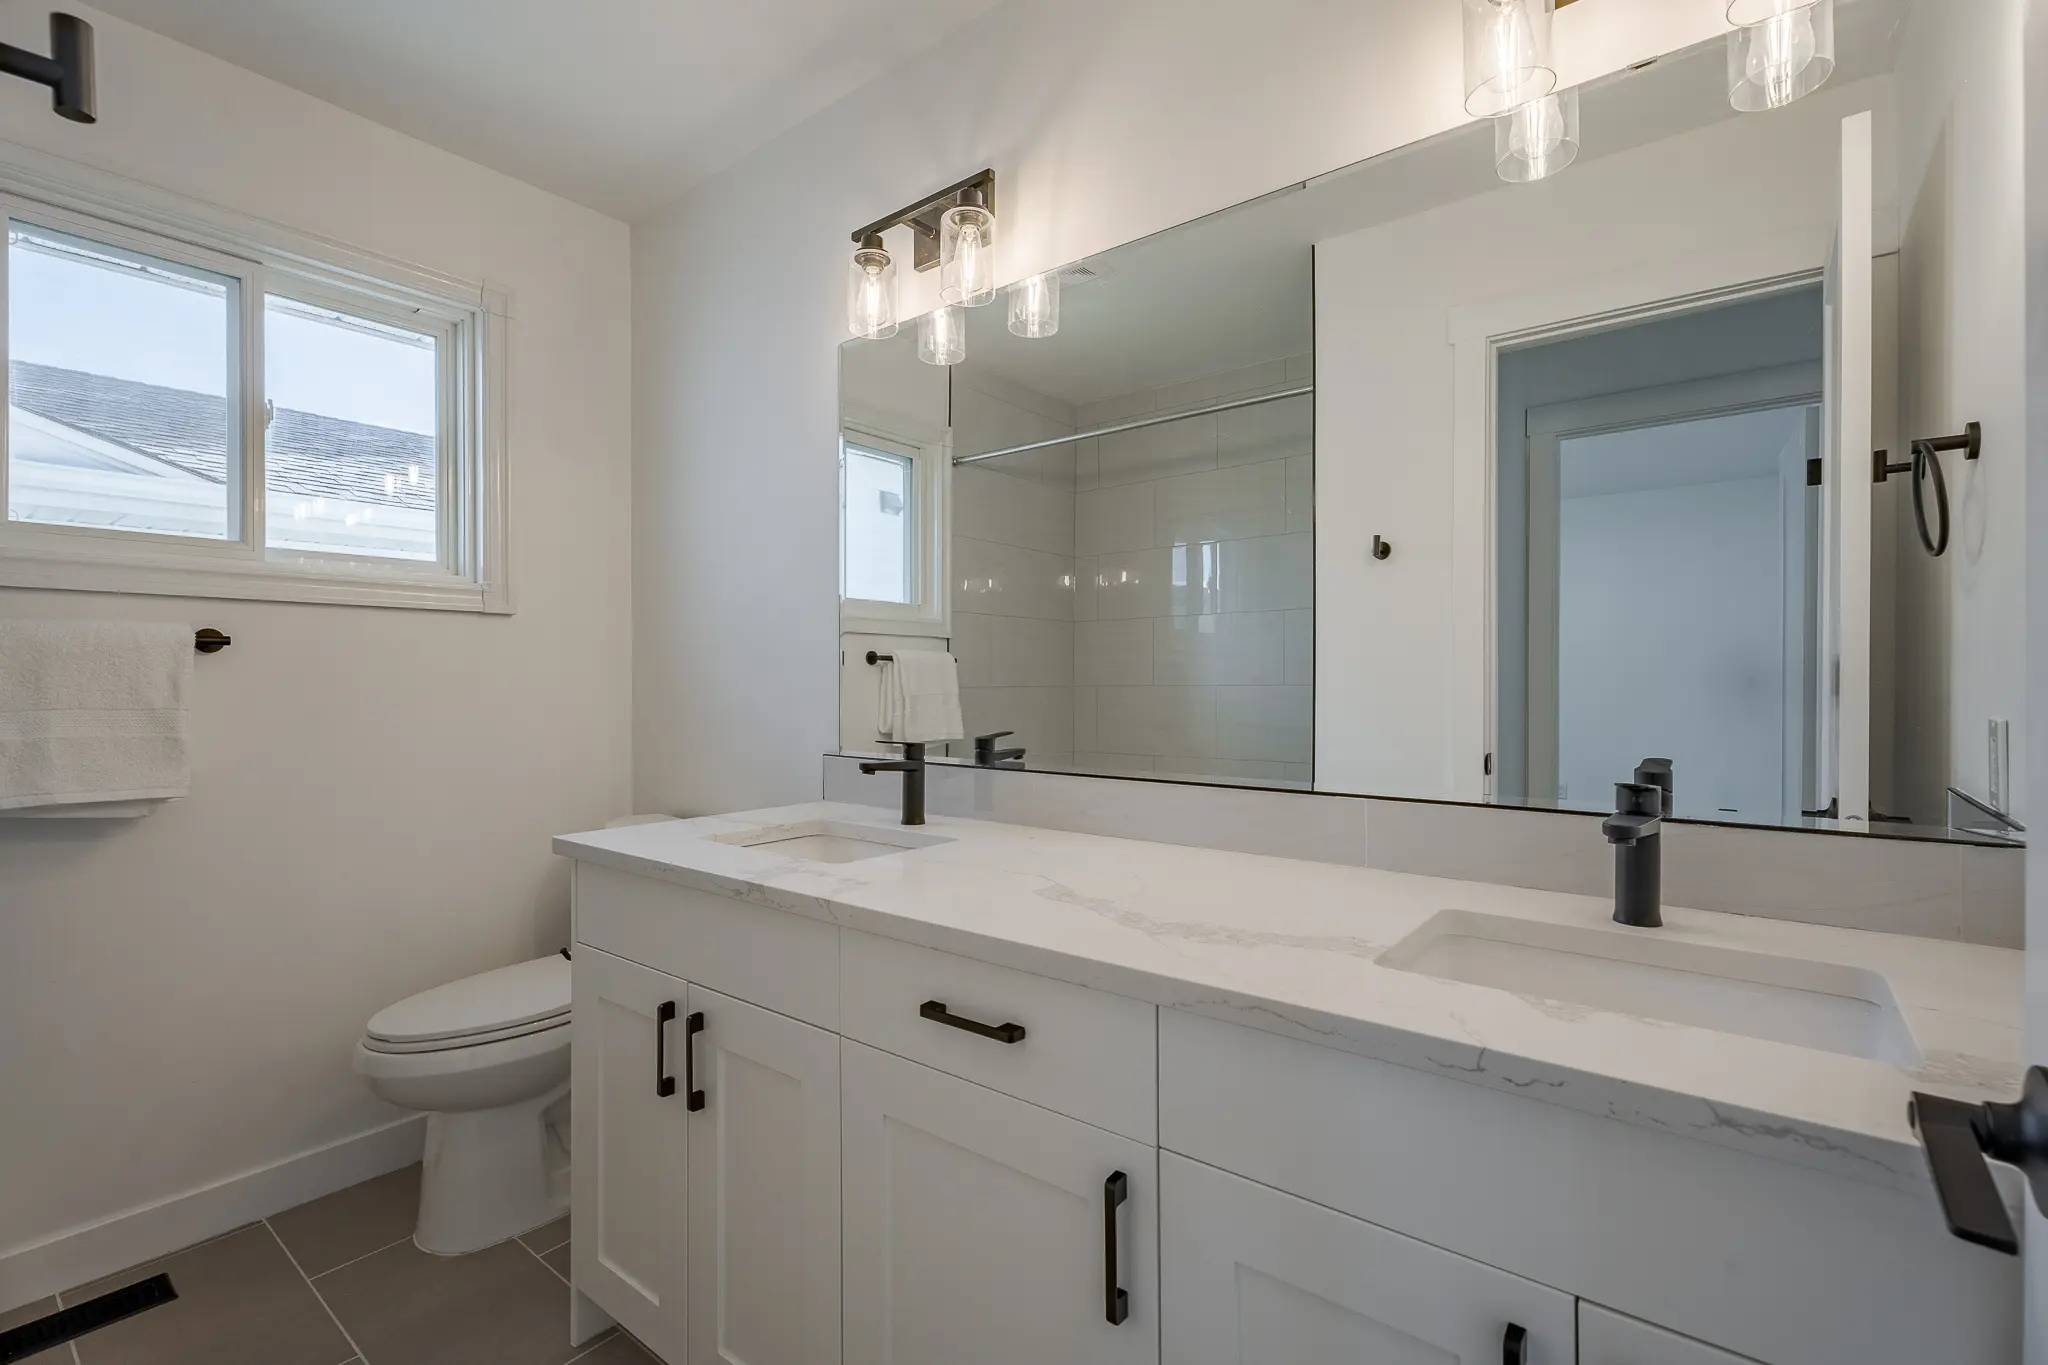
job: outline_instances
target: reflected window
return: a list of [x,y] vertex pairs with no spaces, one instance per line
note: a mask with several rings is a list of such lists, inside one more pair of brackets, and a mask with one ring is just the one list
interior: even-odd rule
[[881,448],[881,443],[856,443],[848,439],[842,447],[842,595],[848,599],[904,605],[916,602],[916,551],[915,464],[913,454]]

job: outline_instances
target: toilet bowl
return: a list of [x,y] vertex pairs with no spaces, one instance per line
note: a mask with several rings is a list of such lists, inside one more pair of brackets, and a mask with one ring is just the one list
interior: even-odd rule
[[567,1091],[570,1072],[570,963],[557,954],[448,983],[394,1004],[374,1015],[356,1049],[354,1068],[378,1095],[396,1105],[428,1113],[419,1211],[414,1240],[421,1249],[439,1255],[463,1255],[542,1225],[566,1212],[566,1182],[550,1166],[549,1154],[563,1145],[551,1141],[546,1113]]

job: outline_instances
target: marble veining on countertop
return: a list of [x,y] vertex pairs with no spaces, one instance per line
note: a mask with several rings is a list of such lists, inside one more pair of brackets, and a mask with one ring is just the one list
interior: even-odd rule
[[[836,803],[812,804],[559,836],[556,853],[848,927],[1274,1032],[1636,1124],[1895,1187],[1926,1188],[1925,1162],[1906,1116],[1909,1093],[1918,1088],[1971,1100],[2013,1098],[2024,1070],[2023,954],[2012,950],[1672,908],[1661,931],[1618,929],[1602,898],[942,817],[921,828],[950,842],[837,865],[714,841],[719,834],[825,820],[897,830],[893,812]],[[1660,933],[1686,942],[1862,968],[1887,978],[1923,1057],[1913,1068],[1426,976],[1381,965],[1381,955],[1441,910],[1460,910],[1629,933]]]

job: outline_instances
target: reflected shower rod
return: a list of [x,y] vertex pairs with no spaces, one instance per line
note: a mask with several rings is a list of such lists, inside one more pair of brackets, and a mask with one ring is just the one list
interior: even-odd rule
[[1038,441],[978,454],[954,457],[952,463],[956,467],[1067,444],[1083,440],[1126,432],[1198,417],[1247,408],[1315,393],[1313,384],[1189,410],[1159,415],[1061,437]]

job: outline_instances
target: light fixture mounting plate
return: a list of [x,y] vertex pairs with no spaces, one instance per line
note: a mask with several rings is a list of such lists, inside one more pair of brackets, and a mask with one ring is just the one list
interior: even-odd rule
[[940,219],[946,210],[957,205],[965,191],[979,190],[982,204],[993,215],[996,211],[996,178],[993,169],[985,169],[926,198],[856,230],[851,239],[857,244],[870,234],[879,234],[899,226],[912,228],[914,268],[921,273],[940,265]]

